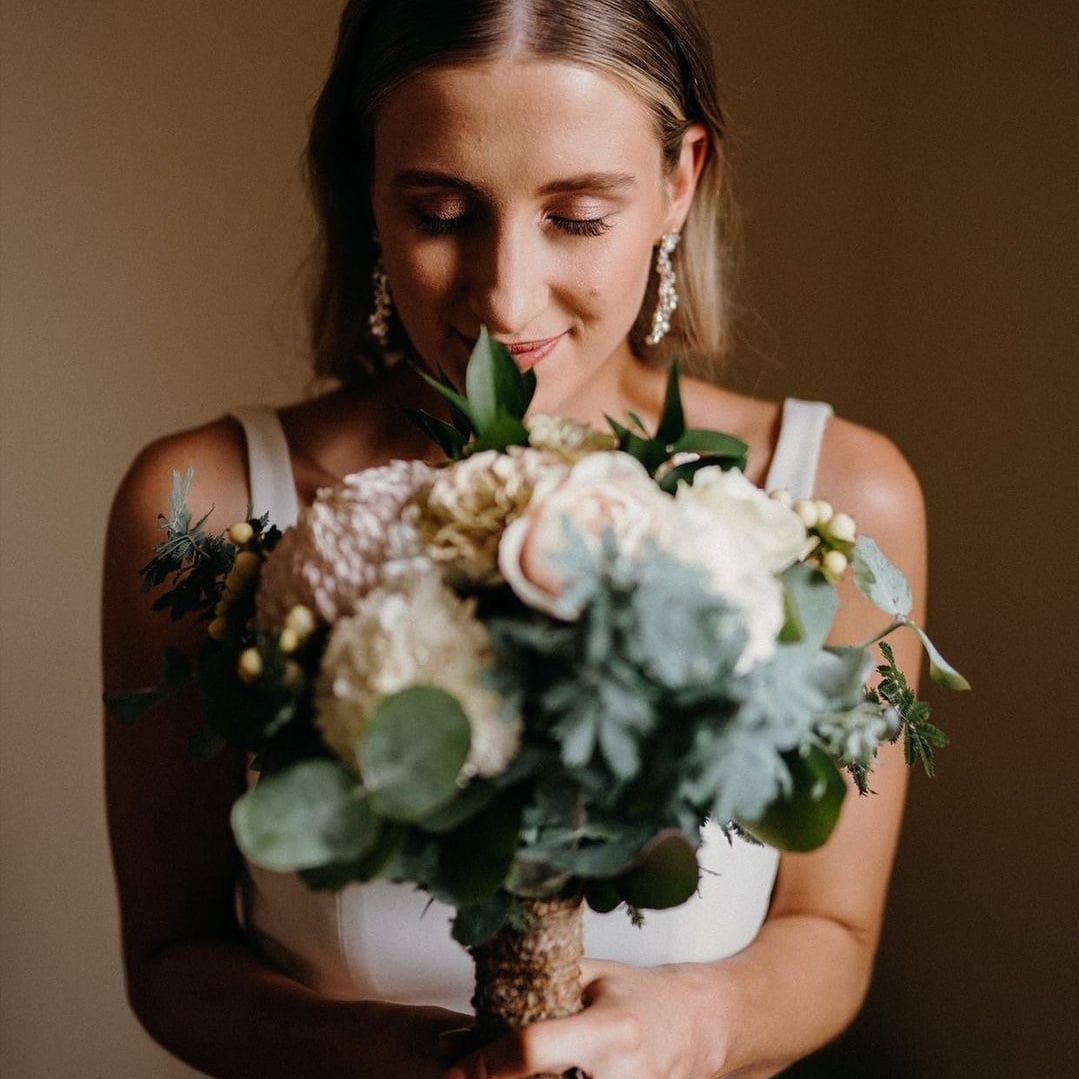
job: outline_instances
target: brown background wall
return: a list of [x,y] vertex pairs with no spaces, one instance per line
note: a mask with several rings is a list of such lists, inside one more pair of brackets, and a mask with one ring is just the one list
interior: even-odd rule
[[[969,697],[932,695],[939,719],[954,737],[935,782],[915,781],[877,979],[865,1014],[845,1041],[802,1074],[890,1078],[1076,1074],[1076,1032],[1076,738],[1068,659],[1076,627],[1076,351],[1079,14],[1071,0],[1015,5],[995,1],[712,0],[707,6],[735,130],[736,183],[745,213],[745,307],[731,379],[754,392],[830,398],[842,413],[882,428],[904,447],[923,479],[932,523],[932,630],[977,687]],[[0,286],[3,742],[0,757],[0,1070],[6,1076],[191,1076],[143,1037],[123,1005],[101,800],[96,626],[99,550],[111,490],[136,448],[157,433],[208,418],[234,402],[283,400],[301,391],[292,277],[306,226],[296,167],[306,114],[332,41],[337,1],[244,0],[178,5],[161,0],[2,0]]]

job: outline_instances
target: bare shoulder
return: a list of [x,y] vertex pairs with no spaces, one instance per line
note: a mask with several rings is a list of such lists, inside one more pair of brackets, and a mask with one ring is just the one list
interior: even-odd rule
[[137,455],[121,482],[114,498],[106,536],[102,603],[103,657],[107,685],[124,688],[144,683],[149,673],[156,671],[164,644],[183,647],[191,632],[151,611],[150,599],[141,591],[140,570],[162,538],[160,517],[168,511],[173,472],[195,471],[188,504],[196,519],[210,512],[209,528],[220,531],[247,515],[246,451],[243,436],[234,421],[224,418],[152,442]]
[[883,540],[898,533],[915,542],[924,544],[925,514],[921,487],[911,466],[899,448],[886,436],[872,429],[835,416],[826,428],[818,472],[817,494],[854,517],[862,530]]
[[244,512],[247,495],[246,450],[242,433],[234,420],[223,417],[204,425],[169,435],[151,442],[140,451],[121,482],[114,503],[114,510],[124,507],[136,510],[156,507],[154,514],[166,510],[173,471],[184,473],[189,468],[194,470],[195,480],[191,490],[191,508],[193,513],[232,510],[238,505],[239,512]]

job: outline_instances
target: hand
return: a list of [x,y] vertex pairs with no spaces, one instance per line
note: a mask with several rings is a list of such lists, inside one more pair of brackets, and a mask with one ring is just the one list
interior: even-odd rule
[[541,1072],[560,1073],[577,1067],[590,1079],[708,1079],[721,1073],[725,1041],[725,1009],[712,966],[690,964],[638,969],[611,962],[587,960],[582,963],[585,1009],[576,1016],[540,1023],[505,1036],[459,1060],[442,1079],[524,1079]]

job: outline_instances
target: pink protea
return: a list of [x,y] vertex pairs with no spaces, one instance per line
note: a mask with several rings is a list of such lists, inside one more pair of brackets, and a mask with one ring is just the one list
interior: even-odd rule
[[421,461],[398,461],[350,475],[339,484],[320,490],[313,504],[302,511],[295,527],[288,529],[263,567],[257,601],[259,623],[266,627],[282,625],[289,610],[299,603],[308,607],[327,625],[354,612],[357,602],[382,583],[427,564],[415,529],[402,518],[402,511],[418,487],[428,481],[436,470]]

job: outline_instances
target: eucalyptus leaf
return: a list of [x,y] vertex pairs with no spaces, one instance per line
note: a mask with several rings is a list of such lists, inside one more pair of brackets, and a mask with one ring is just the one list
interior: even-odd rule
[[796,563],[783,572],[781,579],[783,583],[787,620],[781,635],[783,641],[798,642],[805,647],[815,649],[821,647],[827,638],[838,607],[837,591],[817,569],[803,563]]
[[905,623],[918,635],[926,651],[929,661],[929,672],[931,680],[935,683],[949,689],[961,691],[969,690],[971,686],[968,680],[945,660],[923,629],[912,622]]
[[372,807],[379,815],[406,822],[417,822],[449,802],[458,791],[457,779],[468,755],[470,740],[469,724],[461,705],[451,694],[434,686],[416,685],[384,698],[375,711],[359,743],[358,752],[364,783],[371,796]]
[[856,542],[853,561],[853,579],[860,592],[882,611],[898,618],[906,618],[912,609],[913,599],[909,584],[901,570],[888,559],[873,540],[866,536],[860,536]]
[[376,839],[376,824],[354,775],[338,762],[324,759],[304,760],[281,772],[264,777],[235,803],[231,815],[232,826],[238,845],[246,857],[254,863],[276,870],[298,870],[358,859]]

